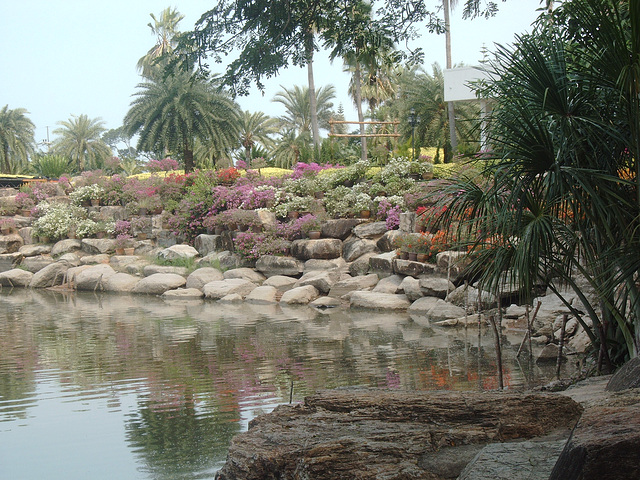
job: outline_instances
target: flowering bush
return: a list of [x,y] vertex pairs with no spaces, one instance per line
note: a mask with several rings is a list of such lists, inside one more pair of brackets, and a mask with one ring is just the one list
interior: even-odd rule
[[41,212],[41,216],[34,221],[32,226],[36,235],[40,237],[48,237],[55,240],[66,237],[71,230],[75,229],[78,223],[81,219],[86,218],[86,210],[78,206],[59,203],[53,203],[41,202],[38,207]]
[[401,197],[391,196],[393,197],[376,197],[373,202],[377,204],[377,208],[376,215],[379,220],[383,220],[386,222],[386,226],[389,231],[399,227],[400,219],[400,213],[402,212],[403,206],[402,208],[403,201]]
[[114,235],[118,236],[121,235],[128,234],[126,235],[131,235],[131,230],[132,226],[131,222],[130,222],[126,220],[119,220],[115,222],[115,223],[113,231]]
[[236,181],[241,175],[237,168],[231,167],[231,168],[219,170],[217,173],[218,181],[225,183],[232,183]]
[[81,205],[93,199],[101,199],[105,192],[104,188],[98,184],[93,184],[89,185],[82,186],[76,189],[69,194],[69,198],[74,205]]
[[161,160],[149,160],[147,163],[147,169],[152,172],[156,172],[163,171],[165,172],[174,170],[178,170],[179,166],[178,162],[176,160],[169,158],[165,158]]
[[103,231],[105,227],[100,223],[95,221],[90,218],[85,218],[77,221],[74,228],[76,236],[79,238],[84,238],[89,237],[95,234],[100,231]]
[[29,210],[35,206],[35,201],[28,192],[21,191],[16,194],[15,199],[15,203],[18,208],[25,210]]

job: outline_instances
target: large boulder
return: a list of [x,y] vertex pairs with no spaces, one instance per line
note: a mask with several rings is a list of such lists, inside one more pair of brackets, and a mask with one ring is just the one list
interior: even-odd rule
[[38,255],[50,254],[51,250],[51,245],[35,244],[31,244],[29,245],[24,245],[19,249],[19,253],[25,257],[40,256]]
[[306,305],[320,296],[319,292],[313,285],[307,285],[305,286],[297,287],[287,291],[283,294],[280,300],[280,304],[293,305]]
[[21,269],[13,269],[6,271],[0,273],[0,286],[13,288],[14,287],[28,287],[30,284],[34,273]]
[[257,287],[257,285],[246,279],[237,278],[235,279],[227,279],[219,281],[213,281],[208,283],[203,286],[203,291],[206,298],[218,300],[230,294],[237,294],[245,298],[251,291]]
[[8,253],[0,254],[0,272],[11,270],[15,268],[20,265],[23,260],[23,254],[16,252],[14,253]]
[[348,269],[350,276],[358,276],[367,275],[370,271],[370,259],[376,256],[376,253],[370,252],[359,257],[349,265]]
[[88,267],[83,269],[74,275],[72,281],[78,290],[87,290],[91,291],[96,290],[104,290],[103,282],[110,276],[115,275],[116,271],[109,265],[105,264],[100,264]]
[[423,297],[412,303],[408,310],[410,314],[425,316],[431,320],[436,321],[459,318],[465,316],[465,310],[462,308],[447,302],[437,297]]
[[158,253],[158,257],[165,260],[192,259],[200,255],[197,250],[193,247],[189,245],[181,244],[176,244],[178,245],[173,245],[162,250]]
[[296,258],[286,256],[264,255],[259,258],[256,262],[256,270],[257,270],[267,277],[278,275],[291,276],[298,276],[304,271],[304,263]]
[[449,292],[453,291],[455,288],[454,284],[445,278],[439,277],[430,277],[424,277],[419,280],[421,289],[424,295],[424,296],[438,297],[444,300]]
[[223,274],[224,279],[242,279],[247,280],[256,284],[261,284],[267,278],[259,272],[257,272],[250,268],[243,267],[239,268],[225,271]]
[[200,234],[195,238],[194,245],[199,254],[204,257],[210,253],[226,250],[230,248],[229,242],[225,242],[225,237],[218,235]]
[[82,249],[82,241],[78,239],[64,239],[55,243],[51,249],[51,255],[55,257],[64,255],[64,254],[76,252]]
[[405,295],[401,294],[381,293],[377,292],[357,291],[351,294],[350,299],[350,307],[355,308],[379,310],[406,310],[412,304]]
[[403,281],[403,277],[396,275],[391,275],[391,276],[380,279],[377,285],[373,288],[373,292],[391,294],[395,294],[400,293],[401,288],[400,286]]
[[298,279],[290,277],[281,275],[276,275],[269,278],[263,282],[263,286],[274,286],[277,290],[278,294],[282,294],[288,290],[292,289]]
[[226,463],[218,474],[219,480],[257,480],[267,478],[307,478],[317,480],[333,480],[341,478],[412,480],[442,480],[455,478],[466,465],[458,461],[457,471],[450,469],[444,474],[434,473],[433,465],[439,465],[438,457],[456,458],[461,445],[463,450],[501,441],[506,442],[546,435],[567,435],[580,415],[581,407],[570,398],[548,394],[523,394],[500,392],[406,392],[375,389],[342,389],[322,392],[305,398],[303,405],[280,405],[272,413],[255,418],[250,423],[248,432],[237,435],[231,445]]
[[402,234],[399,230],[390,230],[385,233],[378,239],[377,244],[378,249],[382,252],[389,252],[394,250],[397,248],[397,244]]
[[342,255],[346,262],[352,262],[358,258],[368,253],[376,252],[377,250],[376,242],[373,240],[355,238],[357,239],[347,240],[343,245],[343,251]]
[[7,253],[13,253],[18,252],[20,248],[24,245],[24,240],[19,234],[15,233],[14,234],[4,235],[0,235],[0,253],[6,254]]
[[247,303],[267,305],[270,304],[276,304],[278,292],[276,287],[265,285],[258,287],[254,289],[246,296],[245,300]]
[[102,285],[104,290],[110,292],[123,292],[121,293],[133,292],[136,286],[141,281],[140,277],[123,272],[117,272],[113,275],[109,276],[104,280]]
[[375,255],[369,258],[369,272],[378,274],[380,278],[388,276],[394,274],[394,262],[397,257],[395,250],[381,254]]
[[395,258],[393,261],[393,272],[397,274],[408,276],[412,276],[417,278],[424,275],[431,275],[435,273],[436,269],[435,265],[433,264]]
[[166,300],[188,300],[201,299],[204,295],[202,291],[196,288],[181,288],[173,290],[168,290],[162,294],[162,298]]
[[145,277],[160,273],[163,274],[173,274],[180,275],[186,278],[188,274],[188,269],[185,267],[176,266],[168,265],[164,265],[148,264],[143,267],[143,274]]
[[109,239],[86,238],[81,241],[82,249],[84,251],[90,255],[104,254],[111,253],[115,250],[115,240]]
[[617,392],[632,388],[640,388],[640,357],[634,357],[623,365],[612,377],[609,381],[606,387],[606,390],[612,392]]
[[353,234],[358,237],[364,239],[368,239],[380,236],[384,234],[387,230],[386,222],[381,221],[375,222],[365,223],[358,225],[353,228]]
[[375,274],[367,274],[369,275],[354,277],[350,277],[339,281],[335,284],[333,286],[329,292],[329,296],[336,298],[340,298],[349,293],[358,290],[372,290],[377,284],[380,278]]
[[219,270],[215,268],[211,267],[203,267],[197,269],[187,276],[186,287],[187,289],[195,288],[201,290],[204,286],[206,284],[213,281],[220,281],[224,279],[223,273]]
[[410,276],[406,276],[402,281],[399,288],[407,297],[411,302],[413,302],[424,296],[421,288],[420,287],[420,280]]
[[351,235],[353,228],[364,221],[361,219],[332,219],[324,223],[321,231],[323,237],[342,240],[346,240]]
[[294,257],[302,260],[317,259],[331,259],[340,257],[342,254],[342,241],[330,238],[322,238],[324,239],[312,240],[305,239],[303,240],[295,240],[291,246],[291,253]]
[[183,287],[186,283],[186,280],[183,276],[172,273],[157,273],[143,278],[134,286],[132,293],[154,295],[161,295],[168,290],[171,290]]
[[67,261],[58,261],[45,267],[34,274],[30,283],[29,287],[34,288],[45,288],[63,284],[67,270],[72,266]]
[[331,288],[339,279],[339,272],[335,271],[313,271],[306,273],[295,283],[294,288],[310,285],[314,286],[317,290],[323,294],[327,294]]
[[325,271],[330,270],[337,270],[344,269],[347,265],[345,260],[341,257],[336,258],[328,260],[320,259],[310,259],[304,262],[304,268],[303,273],[306,273],[310,271],[314,271],[321,270]]

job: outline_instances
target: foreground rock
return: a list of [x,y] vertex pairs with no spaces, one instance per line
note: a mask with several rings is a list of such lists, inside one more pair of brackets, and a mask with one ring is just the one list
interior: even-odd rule
[[242,480],[272,478],[301,478],[317,480],[346,478],[371,479],[407,480],[455,478],[465,466],[463,462],[449,461],[446,473],[438,473],[429,465],[441,464],[438,458],[455,459],[459,448],[465,450],[467,457],[475,455],[485,444],[521,439],[527,439],[558,432],[567,435],[581,413],[581,407],[571,399],[558,395],[534,394],[432,392],[396,392],[377,390],[354,389],[322,392],[306,398],[304,404],[280,406],[270,414],[261,416],[251,422],[248,432],[236,436],[232,442],[227,462],[218,475],[219,480]]

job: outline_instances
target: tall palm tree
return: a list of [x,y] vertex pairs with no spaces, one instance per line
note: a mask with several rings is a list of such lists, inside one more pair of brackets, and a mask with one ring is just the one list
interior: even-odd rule
[[139,134],[138,150],[181,155],[186,172],[191,172],[194,167],[194,151],[197,140],[213,146],[219,151],[228,151],[235,146],[239,135],[240,109],[226,92],[187,72],[177,72],[170,76],[138,85],[139,91],[134,94],[134,98],[123,122],[129,135]]
[[252,113],[248,111],[244,111],[241,119],[240,134],[240,141],[245,153],[245,159],[248,165],[252,157],[252,151],[255,146],[259,144],[265,147],[273,146],[273,139],[269,136],[277,132],[276,121],[262,112],[256,112]]
[[290,168],[300,161],[301,158],[309,147],[310,139],[310,133],[306,131],[298,135],[294,129],[287,129],[281,136],[277,142],[273,151],[274,162],[276,166],[283,168]]
[[[293,86],[293,89],[288,89],[281,86],[282,90],[275,94],[273,101],[282,104],[286,110],[286,114],[278,118],[280,124],[286,128],[295,130],[297,135],[305,132],[311,134],[311,112],[309,98],[308,87]],[[316,96],[317,112],[319,127],[325,129],[329,129],[329,124],[333,111],[333,105],[332,101],[335,97],[335,88],[329,84],[329,86],[321,87],[316,91]]]
[[34,151],[35,142],[34,137],[35,126],[31,120],[25,115],[28,113],[24,108],[9,109],[7,104],[0,111],[0,167],[3,173],[15,173],[28,164],[29,155]]
[[137,69],[145,78],[153,78],[161,73],[163,65],[160,59],[165,56],[171,54],[176,46],[176,37],[178,33],[177,27],[179,22],[185,17],[174,8],[168,7],[163,10],[158,18],[152,13],[150,15],[153,20],[148,25],[154,35],[156,35],[156,44],[142,57],[137,61]]
[[104,123],[100,118],[90,119],[85,113],[78,116],[73,115],[69,120],[57,122],[61,127],[53,131],[53,134],[61,136],[54,141],[53,148],[54,152],[68,157],[74,161],[78,170],[81,171],[88,167],[93,168],[99,168],[106,158],[110,156],[112,152],[108,145],[102,140],[101,136],[106,130]]

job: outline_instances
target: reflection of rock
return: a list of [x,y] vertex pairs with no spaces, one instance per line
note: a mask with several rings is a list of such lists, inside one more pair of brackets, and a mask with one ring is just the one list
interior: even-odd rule
[[344,478],[375,479],[383,478],[424,479],[436,480],[455,477],[464,466],[458,463],[457,468],[449,459],[450,470],[446,477],[425,470],[422,465],[439,464],[437,456],[441,454],[451,460],[457,445],[483,445],[491,442],[534,438],[554,431],[567,434],[580,415],[581,407],[570,399],[557,395],[532,395],[488,392],[480,393],[436,392],[394,392],[382,390],[353,389],[323,392],[307,397],[303,405],[285,405],[252,421],[248,432],[236,436],[230,448],[228,460],[219,474],[219,480],[243,480],[268,478],[292,478],[304,471],[304,477],[318,480]]

